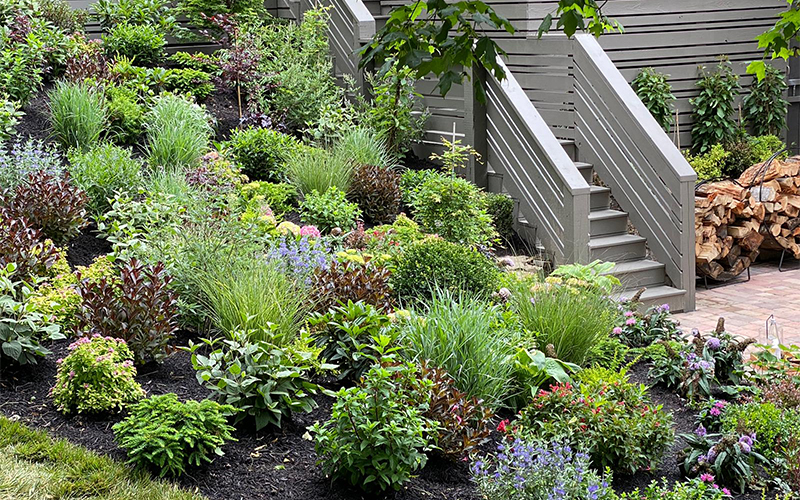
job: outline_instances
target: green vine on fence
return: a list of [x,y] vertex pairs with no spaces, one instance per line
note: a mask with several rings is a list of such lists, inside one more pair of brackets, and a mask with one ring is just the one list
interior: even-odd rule
[[705,67],[701,67],[701,76],[696,85],[701,90],[698,96],[690,100],[693,107],[694,122],[692,128],[692,137],[694,150],[700,153],[704,153],[710,150],[713,145],[727,142],[734,138],[737,129],[734,117],[734,101],[740,90],[739,77],[734,72],[730,63],[727,59],[721,59],[714,72],[708,72]]
[[788,103],[782,96],[787,87],[783,72],[767,64],[763,79],[754,81],[750,94],[745,97],[743,104],[744,121],[751,127],[753,135],[757,136],[770,135],[778,135],[786,126],[786,119]]
[[665,131],[669,132],[671,126],[674,122],[672,110],[672,104],[676,99],[672,92],[672,88],[668,81],[668,75],[663,74],[656,71],[653,68],[649,67],[641,70],[630,84],[640,99],[648,109],[659,124]]

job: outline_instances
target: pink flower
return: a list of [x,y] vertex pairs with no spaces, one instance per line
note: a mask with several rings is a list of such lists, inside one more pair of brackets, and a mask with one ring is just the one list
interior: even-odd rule
[[302,236],[315,237],[313,238],[321,237],[321,233],[315,226],[311,225],[301,226],[300,235]]
[[721,412],[719,408],[715,406],[716,407],[711,408],[709,412],[712,416],[718,416],[722,413]]
[[705,473],[700,475],[700,480],[703,482],[713,483],[714,482],[714,478],[713,474]]
[[626,320],[626,325],[630,326],[635,324],[636,322],[635,318],[630,318]]
[[631,311],[626,311],[624,314],[625,317],[628,318],[632,317],[635,314]]
[[616,335],[620,335],[622,332],[622,328],[620,327],[615,327],[612,331],[612,333]]
[[76,375],[75,371],[73,370],[71,370],[68,375],[70,379],[74,378]]
[[731,494],[730,490],[726,488],[722,488],[722,493],[728,496],[731,496]]
[[719,400],[721,401],[717,401],[714,405],[715,407],[720,409],[724,408],[727,404],[727,402],[725,401]]

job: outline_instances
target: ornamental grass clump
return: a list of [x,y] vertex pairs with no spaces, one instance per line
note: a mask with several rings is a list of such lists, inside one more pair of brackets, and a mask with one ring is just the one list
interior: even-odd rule
[[89,337],[82,337],[68,346],[69,354],[66,358],[58,360],[58,367],[55,386],[50,390],[58,410],[64,413],[93,413],[109,411],[119,411],[144,396],[144,391],[135,379],[136,369],[133,365],[133,355],[124,340],[96,335]]
[[147,132],[147,145],[148,161],[152,167],[179,168],[186,168],[197,164],[207,148],[209,139],[213,132],[208,116],[203,108],[181,97],[173,95],[165,95],[156,100],[154,105],[145,117],[145,125]]
[[105,130],[108,111],[106,101],[102,91],[86,83],[69,83],[62,81],[58,81],[49,93],[49,101],[50,118],[53,134],[64,149],[75,148],[81,151],[86,151],[97,143]]
[[315,191],[323,195],[328,189],[334,187],[344,193],[349,191],[355,165],[349,157],[341,154],[335,154],[323,149],[308,147],[300,147],[287,159],[286,168],[289,179],[305,197]]
[[473,478],[484,497],[494,500],[603,500],[617,498],[610,484],[612,479],[610,472],[600,473],[592,470],[590,458],[586,452],[576,451],[570,446],[555,441],[550,443],[516,437],[513,441],[503,442],[497,446],[497,454],[476,459],[471,466]]

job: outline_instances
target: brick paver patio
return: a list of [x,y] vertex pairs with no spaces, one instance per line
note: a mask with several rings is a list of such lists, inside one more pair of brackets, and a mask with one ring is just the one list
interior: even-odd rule
[[686,332],[695,327],[704,332],[713,330],[720,316],[724,317],[727,331],[738,335],[755,338],[762,343],[765,339],[765,322],[772,313],[783,332],[784,343],[800,345],[800,268],[794,260],[785,265],[789,270],[779,272],[776,263],[760,263],[751,268],[751,280],[745,283],[746,273],[733,282],[707,290],[702,286],[702,282],[698,280],[696,308],[694,312],[674,315]]

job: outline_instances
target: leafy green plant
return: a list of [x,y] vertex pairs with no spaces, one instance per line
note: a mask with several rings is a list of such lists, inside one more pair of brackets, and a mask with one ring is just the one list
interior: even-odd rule
[[522,411],[519,421],[522,435],[547,440],[560,438],[580,449],[586,450],[594,467],[599,468],[610,467],[613,471],[631,474],[642,468],[655,467],[673,441],[672,417],[649,399],[646,386],[629,382],[625,373],[617,373],[597,368],[585,370],[579,374],[577,387],[570,384],[557,384],[539,392],[528,407]]
[[609,273],[616,265],[612,262],[603,262],[598,259],[588,264],[567,264],[558,266],[551,274],[551,276],[561,278],[569,283],[571,279],[577,280],[586,286],[608,293],[612,292],[615,287],[620,286],[620,280]]
[[149,25],[138,25],[122,22],[112,27],[102,37],[104,50],[109,58],[122,57],[128,58],[143,66],[154,66],[161,62],[164,56],[164,49],[167,43],[162,34],[156,27]]
[[308,224],[315,225],[321,232],[328,232],[334,228],[339,228],[346,231],[355,227],[357,219],[361,217],[361,212],[357,204],[347,201],[345,193],[334,186],[320,194],[317,189],[306,195],[304,199],[300,204],[302,218]]
[[118,24],[125,23],[136,25],[156,26],[164,33],[174,31],[177,27],[175,18],[172,14],[173,7],[165,0],[99,0],[91,7],[99,19],[101,24],[105,28],[112,28]]
[[41,339],[48,339],[55,340],[64,338],[57,324],[50,323],[48,318],[32,310],[27,301],[27,297],[31,294],[30,287],[16,279],[16,266],[12,263],[5,263],[0,270],[0,359],[6,358],[20,365],[37,364],[37,357],[45,357],[51,352],[39,343]]
[[191,95],[198,101],[203,101],[209,97],[214,91],[215,87],[212,81],[212,75],[204,71],[188,68],[174,68],[166,71],[163,78],[165,90],[185,95]]
[[408,205],[411,205],[414,198],[419,189],[419,187],[432,177],[441,177],[445,175],[433,169],[424,169],[422,170],[407,170],[402,173],[400,184],[401,193],[403,202]]
[[309,428],[314,438],[316,451],[324,471],[335,479],[344,480],[365,490],[398,490],[410,479],[413,472],[423,467],[427,460],[425,452],[431,448],[425,437],[431,424],[416,406],[407,404],[411,397],[391,376],[402,367],[385,367],[377,364],[365,375],[362,386],[339,390],[331,412],[331,419],[322,424],[317,423]]
[[548,382],[561,383],[568,383],[572,382],[571,376],[581,370],[580,366],[549,357],[543,351],[519,348],[514,358],[515,372],[515,378],[520,388],[512,406],[519,408],[525,407],[531,397],[535,397],[540,387],[545,386]]
[[81,309],[76,313],[77,331],[124,339],[134,354],[137,364],[143,364],[150,361],[161,362],[170,351],[169,343],[177,330],[177,297],[168,287],[172,279],[166,272],[162,263],[152,266],[145,265],[135,259],[121,265],[119,280],[101,279],[96,282],[79,280],[79,290],[82,300]]
[[376,339],[382,336],[392,338],[396,336],[392,331],[390,318],[372,305],[359,301],[349,300],[339,306],[333,306],[326,314],[315,313],[308,320],[309,327],[317,345],[321,348],[320,358],[338,367],[339,380],[358,381],[382,355]]
[[6,141],[16,134],[15,128],[19,121],[25,114],[16,103],[0,93],[0,141]]
[[707,152],[694,156],[685,153],[690,164],[697,174],[698,181],[709,180],[716,180],[722,178],[723,170],[730,155],[721,144],[713,144]]
[[355,169],[350,186],[349,198],[358,204],[367,219],[376,223],[391,223],[400,211],[401,202],[400,183],[400,175],[391,168],[365,163]]
[[124,144],[132,144],[137,142],[144,131],[144,108],[139,102],[138,94],[136,90],[128,86],[106,85],[105,91],[108,107],[108,114],[110,130],[110,135],[116,142]]
[[305,147],[295,151],[288,160],[286,165],[288,177],[303,195],[307,195],[316,190],[320,193],[324,193],[329,189],[333,187],[344,193],[349,191],[354,169],[354,164],[348,156],[343,154],[334,154],[322,149]]
[[148,160],[151,166],[160,166],[168,168],[184,168],[196,165],[205,151],[212,132],[208,117],[204,109],[197,105],[180,97],[172,95],[164,95],[156,100],[155,104],[147,114],[145,120],[147,135],[147,146]]
[[490,408],[500,408],[507,404],[515,389],[513,378],[515,366],[513,345],[516,339],[516,332],[503,324],[501,308],[464,293],[453,293],[445,291],[437,291],[428,303],[411,311],[410,317],[401,323],[401,341],[405,348],[405,355],[420,362],[427,360],[431,365],[445,369],[453,379],[453,385],[469,397],[479,399]]
[[668,304],[649,307],[643,314],[637,310],[638,303],[621,303],[621,310],[613,334],[630,347],[645,347],[661,340],[677,340],[681,332],[677,322],[671,318]]
[[68,179],[55,177],[45,171],[29,174],[24,182],[18,185],[13,193],[5,193],[0,202],[13,217],[26,219],[31,227],[41,230],[43,236],[52,240],[57,244],[62,245],[67,243],[80,233],[81,229],[87,225],[86,215],[87,195]]
[[692,128],[693,149],[701,154],[709,151],[716,144],[724,143],[733,138],[736,132],[736,127],[734,119],[734,101],[740,89],[738,77],[734,72],[729,61],[723,58],[713,72],[707,72],[705,68],[701,68],[701,78],[696,82],[701,94],[690,100],[693,110],[694,122]]
[[[251,342],[247,335],[238,334],[227,340],[211,340],[203,339],[201,344],[190,344],[191,357],[197,380],[214,394],[217,401],[238,408],[235,423],[248,419],[253,420],[257,431],[271,424],[280,428],[284,420],[294,412],[310,412],[318,406],[313,398],[319,388],[307,380],[312,366],[311,353],[279,349],[266,342]],[[201,354],[206,348],[211,349],[207,354]]]
[[494,289],[500,272],[493,262],[478,251],[437,238],[429,238],[424,240],[411,243],[397,259],[396,268],[390,279],[395,295],[404,299],[420,299],[431,296],[431,290],[435,287],[453,291],[458,290],[475,293],[488,293]]
[[97,144],[106,127],[108,110],[104,95],[101,91],[87,83],[69,83],[59,80],[48,94],[51,125],[55,136],[64,149],[75,148],[81,151],[85,151]]
[[757,443],[755,434],[709,434],[700,426],[695,433],[681,435],[688,446],[681,452],[678,462],[683,473],[691,477],[713,474],[713,478],[721,484],[731,486],[737,493],[744,493],[748,485],[753,482],[756,471],[756,465],[766,463],[766,458],[752,449]]
[[65,413],[89,413],[111,411],[119,411],[144,396],[144,391],[135,379],[136,369],[133,365],[133,355],[123,340],[110,337],[102,337],[98,334],[91,337],[82,337],[68,346],[69,354],[59,364],[56,376],[56,382],[50,393],[58,409]]
[[472,146],[466,145],[461,145],[461,140],[457,139],[451,142],[444,137],[440,137],[443,144],[443,151],[441,154],[437,153],[432,153],[429,158],[433,161],[439,161],[442,165],[443,170],[447,173],[453,175],[459,170],[466,167],[471,155],[477,162],[481,162],[481,155]]
[[637,75],[631,83],[632,87],[642,102],[648,109],[659,124],[665,131],[669,132],[670,128],[674,121],[673,113],[671,108],[672,104],[675,100],[667,75],[658,72],[651,67],[641,69]]
[[225,145],[226,150],[230,152],[231,157],[239,166],[243,174],[256,181],[282,181],[286,174],[286,162],[299,147],[298,141],[291,136],[274,130],[261,128],[246,128],[234,132],[229,140]]
[[139,161],[133,158],[129,149],[121,148],[109,143],[103,143],[83,153],[76,153],[70,156],[68,170],[72,181],[88,195],[90,211],[95,215],[103,213],[109,209],[111,199],[117,194],[127,195],[136,193],[139,186],[142,181],[141,174],[142,165]]
[[725,406],[720,420],[722,433],[726,434],[737,433],[752,433],[758,437],[752,448],[771,461],[781,457],[785,448],[789,445],[792,437],[800,423],[800,410],[789,408],[781,408],[770,402],[753,402],[739,405],[730,404]]
[[44,61],[42,55],[43,48],[40,43],[4,44],[0,49],[0,87],[9,99],[23,106],[27,104],[31,98],[41,87],[43,78],[42,65]]
[[128,452],[130,463],[142,468],[151,467],[158,470],[161,477],[168,475],[177,476],[183,474],[188,466],[199,466],[204,463],[211,463],[213,455],[223,455],[221,447],[225,442],[235,440],[232,435],[233,429],[226,421],[226,416],[232,414],[236,411],[232,406],[219,404],[209,400],[179,402],[175,394],[165,394],[144,399],[132,406],[128,417],[113,426],[115,438],[121,448]]
[[241,186],[240,194],[247,204],[260,198],[270,207],[276,217],[280,217],[294,209],[294,205],[297,194],[297,190],[293,185],[286,183],[272,183],[261,181],[254,181]]
[[197,277],[197,285],[202,293],[204,305],[215,327],[230,338],[237,331],[245,332],[251,340],[265,341],[277,346],[287,346],[297,335],[308,307],[306,303],[306,292],[298,287],[294,280],[283,273],[277,265],[260,256],[243,255],[220,262],[209,262],[206,267]]
[[638,488],[630,492],[625,492],[620,495],[620,500],[723,500],[731,496],[730,491],[726,488],[722,488],[714,482],[713,476],[702,479],[696,478],[680,482],[676,482],[671,486],[666,479],[662,479],[662,483],[660,486],[654,479],[642,492]]
[[[761,136],[752,137],[750,141],[755,162],[763,162],[768,160],[773,154],[777,153],[785,148],[785,145],[779,137],[772,135],[765,135]],[[785,159],[786,153],[784,153],[778,156],[778,159]]]
[[783,93],[787,88],[784,73],[776,68],[768,65],[765,69],[764,77],[754,80],[750,94],[744,97],[743,106],[744,121],[751,127],[753,134],[757,136],[768,135],[778,135],[786,126],[786,119],[788,103],[783,97]]
[[465,245],[486,245],[495,236],[491,218],[486,211],[486,201],[481,192],[475,185],[463,179],[452,176],[434,176],[423,182],[418,188],[412,201],[415,219],[425,231],[437,234],[448,241]]

